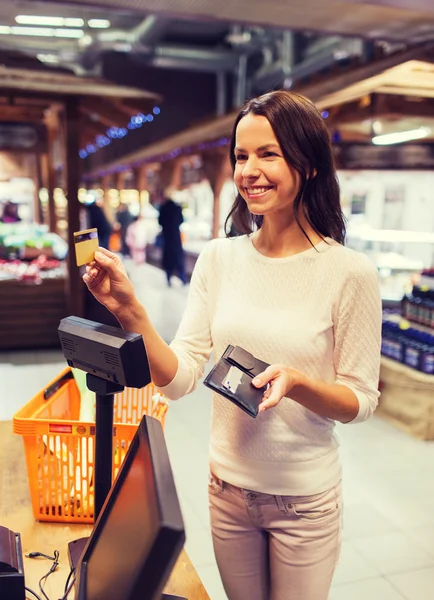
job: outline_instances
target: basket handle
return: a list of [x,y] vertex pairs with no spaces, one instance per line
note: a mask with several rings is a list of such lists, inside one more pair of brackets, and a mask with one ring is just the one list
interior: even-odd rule
[[71,370],[66,373],[53,382],[50,386],[45,389],[43,393],[43,397],[45,401],[49,400],[54,394],[56,392],[69,380],[75,378]]

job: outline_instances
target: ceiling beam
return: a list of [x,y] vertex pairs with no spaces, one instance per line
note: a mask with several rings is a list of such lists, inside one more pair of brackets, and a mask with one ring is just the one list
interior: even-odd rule
[[334,107],[330,112],[330,116],[326,123],[330,127],[338,127],[339,125],[360,122],[366,119],[372,119],[392,117],[422,117],[433,118],[434,114],[434,101],[428,98],[418,101],[409,100],[404,97],[382,94],[373,94],[360,100]]
[[130,118],[140,112],[146,113],[156,104],[158,104],[158,102],[151,103],[145,100],[123,99],[113,103],[117,109],[121,111]]
[[111,126],[124,127],[128,124],[128,119],[123,112],[119,110],[116,106],[110,102],[102,100],[98,101],[95,99],[83,99],[80,103],[80,112],[88,117],[93,121],[98,122],[106,128]]
[[81,115],[79,122],[80,128],[90,133],[93,137],[93,139],[98,135],[106,135],[106,127],[98,122],[93,121],[86,116]]
[[59,73],[55,71],[9,68],[0,65],[0,89],[6,90],[13,95],[25,96],[30,92],[42,93],[49,97],[70,96],[94,96],[100,99],[104,97],[116,99],[121,98],[129,98],[146,100],[152,102],[161,100],[160,95],[141,89],[119,85],[109,81],[100,79],[80,77],[70,74]]
[[44,108],[9,105],[0,105],[0,121],[11,122],[42,122],[44,119]]
[[434,44],[424,44],[426,45],[413,47],[376,60],[336,75],[332,76],[328,75],[323,77],[321,81],[310,84],[297,86],[296,90],[309,98],[316,103],[319,108],[325,108],[329,107],[332,101],[334,105],[339,103],[339,95],[344,93],[352,86],[362,83],[354,93],[352,98],[346,98],[346,100],[354,99],[372,91],[370,84],[371,79],[382,75],[387,70],[412,60],[421,60],[432,61],[434,54]]

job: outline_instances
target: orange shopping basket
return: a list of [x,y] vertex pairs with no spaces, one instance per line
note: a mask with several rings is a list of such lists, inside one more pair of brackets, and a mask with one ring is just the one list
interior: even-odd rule
[[[72,523],[94,523],[94,465],[95,423],[80,421],[80,393],[70,367],[66,369],[13,416],[13,431],[23,437],[34,519],[41,521]],[[133,438],[143,414],[154,416],[164,425],[168,406],[167,401],[154,385],[150,384],[142,389],[125,388],[123,392],[114,396],[113,480],[115,478]],[[55,391],[47,400],[47,390]]]

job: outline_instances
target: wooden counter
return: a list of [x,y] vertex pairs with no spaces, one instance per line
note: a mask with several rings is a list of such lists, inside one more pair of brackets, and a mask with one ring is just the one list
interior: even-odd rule
[[381,394],[376,414],[390,421],[393,425],[422,440],[434,440],[434,375],[428,375],[386,357],[382,356],[381,361],[380,379],[381,385]]
[[[46,583],[45,590],[50,598],[60,598],[69,572],[69,566],[67,554],[67,542],[90,534],[91,526],[83,525],[41,523],[34,520],[31,507],[22,439],[12,433],[12,422],[0,422],[0,524],[20,534],[23,548],[23,555],[34,550],[53,556],[54,550],[60,551],[60,562],[58,570],[50,576]],[[185,551],[183,551],[176,565],[164,592],[184,596],[190,600],[210,600],[198,576]],[[34,559],[24,558],[26,585],[38,593],[38,581],[49,569],[52,563],[45,559]],[[71,592],[70,599],[74,598]]]
[[0,280],[0,350],[58,347],[60,345],[57,331],[60,320],[67,315],[65,284],[65,278],[44,278],[40,285],[32,285],[13,280]]

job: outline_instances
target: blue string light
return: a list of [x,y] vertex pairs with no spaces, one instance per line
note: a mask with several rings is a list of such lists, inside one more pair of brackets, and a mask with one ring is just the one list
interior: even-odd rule
[[90,144],[85,148],[79,150],[79,156],[83,159],[87,157],[88,155],[96,152],[100,149],[111,144],[113,140],[121,139],[127,135],[130,131],[142,127],[145,123],[154,121],[154,115],[158,115],[161,113],[161,109],[157,105],[153,109],[153,114],[150,113],[146,115],[140,112],[136,115],[132,116],[126,127],[119,127],[113,126],[106,130],[106,134],[96,136],[94,144]]
[[324,119],[328,118],[329,114],[330,113],[326,110],[322,111],[321,115]]
[[[167,153],[158,155],[155,155],[140,161],[136,161],[131,165],[119,165],[108,170],[102,170],[97,174],[102,177],[113,173],[117,173],[129,170],[132,166],[136,168],[149,163],[158,162],[165,162],[181,155],[186,155],[186,156],[199,151],[205,151],[214,148],[230,145],[230,137],[223,137],[216,140],[205,142],[201,142],[197,144],[174,149]],[[91,176],[88,177],[90,180]]]

